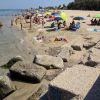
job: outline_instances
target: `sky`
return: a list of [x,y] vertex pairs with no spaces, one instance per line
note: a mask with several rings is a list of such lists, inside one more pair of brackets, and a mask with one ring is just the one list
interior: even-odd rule
[[62,4],[66,4],[66,5],[70,2],[75,1],[73,0],[0,0],[0,9],[21,9],[25,8],[38,7],[39,5],[44,7],[45,6],[54,6]]

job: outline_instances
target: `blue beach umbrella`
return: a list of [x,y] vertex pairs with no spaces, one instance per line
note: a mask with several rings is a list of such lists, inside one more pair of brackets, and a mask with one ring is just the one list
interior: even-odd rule
[[56,17],[60,17],[60,14],[58,13],[52,13],[51,15]]

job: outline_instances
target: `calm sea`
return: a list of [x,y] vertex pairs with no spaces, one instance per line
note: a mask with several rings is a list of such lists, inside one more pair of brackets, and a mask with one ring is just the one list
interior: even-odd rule
[[19,14],[21,14],[21,12],[25,11],[21,9],[0,9],[0,16],[10,16],[14,15],[12,16]]

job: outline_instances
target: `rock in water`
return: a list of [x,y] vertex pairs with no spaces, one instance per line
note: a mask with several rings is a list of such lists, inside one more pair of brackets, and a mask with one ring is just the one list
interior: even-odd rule
[[36,55],[35,60],[34,62],[45,67],[46,69],[55,68],[63,68],[64,67],[63,60],[59,57],[55,57],[48,55]]
[[23,61],[23,58],[21,56],[17,56],[15,57],[14,57],[11,59],[5,64],[1,66],[0,67],[10,68],[12,66],[17,62],[19,61]]
[[41,66],[34,64],[29,63],[29,62],[20,61],[18,62],[11,67],[10,69],[11,77],[14,78],[21,79],[19,80],[32,82],[38,83],[36,82],[41,82],[42,79],[46,73],[46,69]]
[[14,89],[13,87],[12,87],[10,79],[5,75],[4,76],[0,76],[0,100],[1,100],[6,96],[15,90]]
[[18,57],[15,57],[8,61],[9,62],[5,65],[9,68],[14,64],[19,61],[23,61],[22,57],[20,56],[16,56]]
[[3,25],[1,21],[0,23],[0,27],[4,26]]

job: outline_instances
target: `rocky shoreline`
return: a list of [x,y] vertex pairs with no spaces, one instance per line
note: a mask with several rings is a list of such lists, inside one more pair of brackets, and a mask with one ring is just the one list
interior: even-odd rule
[[[15,82],[12,80],[16,80],[20,82],[21,85],[24,82],[28,84],[26,86],[30,85],[30,83],[35,85],[37,84],[38,89],[35,90],[23,99],[18,99],[21,100],[39,100],[48,91],[50,91],[51,94],[54,91],[49,87],[51,87],[52,80],[55,81],[56,79],[55,77],[57,76],[58,80],[61,74],[65,72],[69,69],[77,68],[77,72],[79,69],[78,70],[77,66],[82,66],[81,68],[91,69],[92,66],[93,70],[97,69],[99,73],[96,77],[100,75],[100,39],[97,40],[97,37],[95,42],[95,37],[91,37],[92,38],[88,40],[89,37],[91,36],[87,36],[82,39],[86,41],[81,43],[75,42],[73,43],[75,44],[67,44],[63,46],[60,48],[60,52],[55,56],[44,54],[46,55],[35,55],[33,62],[31,62],[23,60],[23,58],[19,57],[12,58],[7,64],[3,65],[10,69],[8,74],[10,78],[9,80],[8,76],[0,76],[0,86],[2,86],[2,88],[0,90],[0,98],[5,98],[3,97],[8,96],[3,100],[12,100],[8,98],[14,98],[19,95],[18,92],[18,90],[20,94],[22,92],[20,92],[22,88],[21,86],[19,90],[16,84],[15,87],[14,85],[15,89],[12,88],[11,81],[11,79],[13,84]],[[49,94],[52,95],[47,99],[50,100],[56,100],[51,98],[56,98],[56,95]],[[60,100],[66,100],[64,98]],[[52,49],[53,51],[51,52],[54,52],[54,49]],[[52,88],[54,89],[55,87],[53,86]],[[79,99],[74,99],[77,100],[81,100]],[[24,88],[23,86],[23,90],[24,92]],[[93,73],[94,75],[96,74],[94,73]],[[26,94],[28,92],[27,90]],[[20,97],[23,98],[23,97],[24,96]],[[62,77],[64,78],[63,75]],[[56,94],[56,89],[55,92]],[[58,90],[61,91],[63,90]],[[23,92],[22,94],[24,95]],[[10,94],[9,96],[7,95]],[[58,49],[57,47],[56,49]],[[49,85],[50,83],[51,85]],[[71,92],[70,90],[69,92]],[[47,95],[46,97],[48,97]],[[67,98],[66,96],[65,98]],[[69,78],[70,80],[70,77]],[[95,81],[95,78],[94,79]],[[45,81],[47,82],[44,82]]]
[[[4,65],[0,66],[3,68],[8,68],[8,70],[4,76],[3,73],[0,77],[0,99],[7,100],[100,100],[100,34],[95,32],[94,33],[90,32],[89,32],[85,29],[92,26],[87,26],[88,22],[84,23],[81,22],[82,27],[78,31],[74,32],[66,31],[46,32],[41,26],[33,24],[31,29],[29,29],[29,24],[22,21],[23,25],[23,30],[25,31],[26,35],[26,39],[29,44],[32,48],[32,52],[28,52],[31,56],[32,57],[31,61],[28,55],[26,60],[22,57],[15,57],[10,60]],[[55,41],[55,38],[61,36],[62,38],[62,36],[66,38],[68,42],[62,41]],[[35,39],[37,35],[41,35],[45,38],[44,39],[43,41],[36,41]],[[85,17],[88,14],[83,11],[75,11],[80,13],[79,14],[79,15],[85,13]],[[15,27],[19,27],[20,29],[20,20]],[[71,15],[73,15],[73,11],[72,10]],[[93,14],[92,11],[91,14]]]

